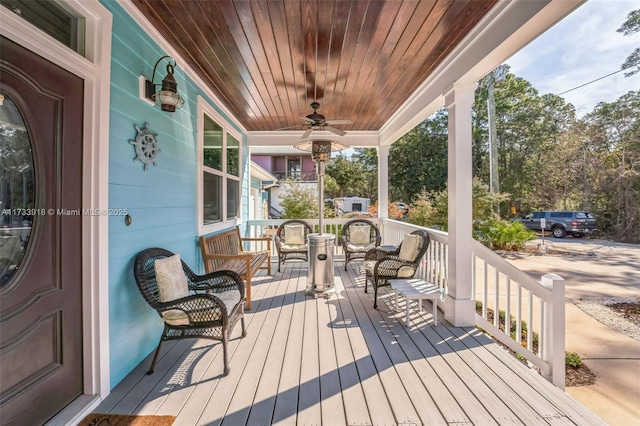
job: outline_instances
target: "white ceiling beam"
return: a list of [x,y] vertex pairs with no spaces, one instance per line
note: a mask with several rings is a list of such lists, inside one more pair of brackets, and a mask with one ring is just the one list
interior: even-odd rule
[[[339,136],[327,131],[313,131],[311,135],[314,139],[325,140],[332,140],[350,147],[362,148],[379,146],[379,132],[375,131],[350,131],[344,136]],[[293,146],[298,143],[303,135],[304,131],[252,131],[247,133],[247,142],[249,146]]]

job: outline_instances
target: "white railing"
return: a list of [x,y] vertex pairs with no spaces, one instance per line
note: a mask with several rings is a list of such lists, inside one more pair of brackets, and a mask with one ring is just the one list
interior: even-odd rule
[[[541,282],[535,280],[477,241],[472,240],[472,284],[477,306],[476,325],[490,334],[498,341],[523,358],[540,369],[541,373],[559,387],[564,390],[565,357],[564,352],[565,339],[564,280],[555,274],[543,275]],[[432,241],[425,257],[426,266],[418,273],[423,278],[446,288],[447,274],[448,233],[426,228]],[[400,244],[405,234],[422,227],[387,219],[381,222],[381,232],[383,236],[383,244]],[[506,318],[511,319],[506,327]]]
[[[476,314],[476,325],[515,353],[540,369],[541,373],[563,390],[565,366],[564,347],[565,343],[564,280],[555,274],[544,275],[540,283],[474,239],[472,244],[473,257],[471,262],[473,286],[477,307]],[[383,245],[399,245],[406,234],[418,229],[427,229],[431,240],[428,250],[415,276],[437,284],[447,291],[448,233],[389,219],[370,219],[380,227]],[[284,219],[274,220],[248,220],[244,233],[246,237],[273,236]],[[342,226],[349,219],[324,219],[324,233],[331,233],[340,236]],[[305,219],[317,233],[318,219]],[[507,327],[505,318],[511,318]],[[272,244],[272,255],[276,254]],[[443,302],[438,302],[443,310]]]

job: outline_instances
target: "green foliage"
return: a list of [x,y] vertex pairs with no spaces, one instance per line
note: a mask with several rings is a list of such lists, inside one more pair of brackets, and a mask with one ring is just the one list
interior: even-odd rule
[[367,170],[364,164],[354,159],[353,160],[342,154],[339,154],[330,160],[325,169],[327,176],[334,180],[337,186],[337,191],[329,192],[333,197],[338,196],[342,197],[348,194],[353,194],[358,196],[362,196],[370,198],[370,180],[371,171]]
[[333,198],[337,197],[340,193],[340,189],[336,181],[332,176],[325,174],[324,181],[324,186],[325,196]]
[[492,219],[481,222],[477,227],[479,232],[476,234],[476,238],[488,247],[494,250],[506,250],[515,251],[523,249],[526,242],[535,239],[536,233],[528,229],[521,223],[516,221],[508,221],[497,219]]
[[[627,19],[617,31],[626,35],[632,35],[640,31],[640,8],[629,13]],[[640,48],[636,48],[627,58],[621,67],[623,69],[628,69],[635,68],[625,73],[625,77],[629,77],[639,72],[640,72]]]
[[[508,73],[505,80],[495,85],[500,194],[488,191],[489,170],[487,104],[488,82],[486,78],[479,81],[473,113],[472,143],[473,191],[473,219],[476,226],[496,217],[496,211],[502,219],[514,216],[512,210],[519,215],[535,210],[587,210],[595,215],[599,229],[605,238],[632,243],[640,243],[640,118],[640,91],[631,91],[613,102],[598,104],[590,114],[578,119],[574,107],[559,96],[551,94],[541,95],[528,81]],[[441,110],[391,145],[389,160],[390,200],[402,200],[411,205],[408,221],[421,226],[435,226],[447,230],[448,195],[446,190],[447,170],[447,112]],[[377,157],[374,150],[358,150],[350,159],[338,155],[327,174],[335,178],[339,194],[351,193],[377,200]],[[635,34],[640,30],[640,11],[633,11],[620,33]],[[516,232],[505,228],[504,233]]]
[[[410,223],[422,226],[435,226],[444,230],[448,229],[448,190],[444,190],[435,192],[423,192],[416,197],[410,208],[408,219]],[[472,203],[474,223],[480,223],[494,218],[493,206],[507,199],[509,194],[495,193],[490,192],[488,186],[480,181],[478,178],[474,178],[472,186]]]
[[438,216],[438,211],[434,205],[434,203],[426,192],[421,192],[411,205],[408,216],[408,221],[413,224],[426,227],[431,227],[437,225],[442,221]]
[[410,203],[423,192],[441,191],[445,188],[447,175],[448,116],[446,110],[441,110],[402,137],[391,146],[389,153],[389,167],[390,199],[403,200]]
[[581,358],[577,353],[573,352],[565,352],[565,364],[571,367],[576,368],[580,367],[583,363]]
[[280,203],[283,208],[283,213],[282,218],[287,219],[304,219],[318,216],[318,203],[317,192],[315,189],[295,181],[289,180],[282,182],[283,186],[286,190],[280,195]]

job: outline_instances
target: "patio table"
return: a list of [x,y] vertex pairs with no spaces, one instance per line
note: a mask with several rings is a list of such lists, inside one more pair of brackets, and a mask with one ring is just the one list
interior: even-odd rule
[[413,279],[391,279],[390,283],[395,292],[394,305],[394,311],[398,311],[398,295],[399,293],[406,298],[406,307],[405,326],[409,326],[409,316],[410,300],[418,300],[418,309],[422,310],[422,299],[431,299],[433,304],[433,311],[434,325],[437,325],[437,314],[438,316],[437,301],[441,297],[442,291],[440,287],[423,279]]

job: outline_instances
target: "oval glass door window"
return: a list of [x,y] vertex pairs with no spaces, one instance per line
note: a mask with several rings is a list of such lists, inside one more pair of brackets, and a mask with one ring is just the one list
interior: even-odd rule
[[34,177],[34,166],[31,143],[24,121],[14,102],[4,94],[0,93],[0,209],[2,214],[0,218],[0,287],[4,287],[8,283],[18,270],[27,250],[33,222],[37,216],[35,208]]

